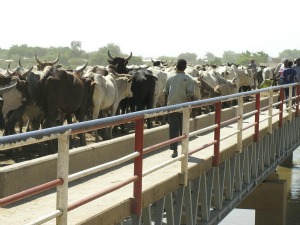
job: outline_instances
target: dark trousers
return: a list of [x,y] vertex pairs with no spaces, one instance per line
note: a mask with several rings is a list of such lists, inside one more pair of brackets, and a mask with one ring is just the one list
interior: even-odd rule
[[[181,135],[182,133],[182,125],[183,115],[184,114],[180,113],[175,112],[177,113],[172,113],[168,115],[169,125],[169,137],[170,139],[175,138]],[[177,142],[170,144],[170,149],[173,150],[177,150],[178,142]]]
[[[285,88],[285,98],[288,100],[289,96],[289,88]],[[295,96],[295,89],[296,88],[292,87],[292,96]],[[289,102],[290,101],[287,101],[286,104],[288,107]],[[294,103],[294,100],[293,101]]]

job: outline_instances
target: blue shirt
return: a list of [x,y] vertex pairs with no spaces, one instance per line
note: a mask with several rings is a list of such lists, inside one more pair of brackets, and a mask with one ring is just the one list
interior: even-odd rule
[[283,78],[282,76],[283,82],[283,84],[288,84],[293,83],[295,82],[295,78],[297,74],[297,73],[294,69],[290,68],[286,68],[283,72]]

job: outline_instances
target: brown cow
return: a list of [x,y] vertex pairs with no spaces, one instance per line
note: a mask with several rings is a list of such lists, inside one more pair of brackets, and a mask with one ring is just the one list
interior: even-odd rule
[[[87,78],[82,78],[79,71],[75,72],[74,73],[53,67],[51,67],[41,80],[40,83],[41,93],[43,97],[44,101],[44,107],[45,115],[44,119],[43,128],[51,127],[56,125],[56,119],[58,114],[62,115],[61,116],[61,121],[64,121],[64,118],[74,112],[76,118],[79,122],[84,121],[87,112],[89,107],[88,104],[91,103],[91,99],[94,85],[91,79]],[[80,133],[80,146],[86,145],[85,135]]]

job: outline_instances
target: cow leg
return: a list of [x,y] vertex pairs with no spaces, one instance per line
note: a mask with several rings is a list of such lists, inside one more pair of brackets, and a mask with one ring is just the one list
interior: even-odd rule
[[[44,121],[42,125],[42,128],[48,128],[56,126],[57,118],[57,112],[55,111],[49,111],[46,116]],[[42,154],[56,153],[57,151],[57,140],[52,140],[45,142],[48,146],[47,148],[47,152],[46,152]]]
[[[93,113],[92,118],[93,120],[98,119],[100,113],[99,111],[100,109],[100,105],[94,105],[93,109]],[[95,130],[94,132],[95,140],[96,142],[100,142],[100,138],[98,132],[98,130]]]
[[[83,122],[85,117],[85,111],[83,107],[81,107],[78,112],[75,113],[75,115],[76,119],[80,122]],[[80,140],[80,146],[84,146],[88,143],[86,143],[86,138],[85,133],[81,133],[79,134]],[[72,122],[72,118],[71,114],[67,114],[69,118],[67,118],[67,120]]]
[[[101,130],[101,134],[104,140],[108,140],[112,138],[110,135],[112,132],[112,127],[107,127],[102,129]],[[102,118],[108,117],[108,110],[102,110]]]
[[[129,98],[124,98],[126,99],[121,100],[119,104],[120,112],[120,114],[126,114],[129,110]],[[126,129],[126,128],[125,124],[121,124],[120,126],[121,132],[122,133],[124,134],[129,132]]]
[[24,106],[20,106],[20,107],[10,112],[9,113],[6,118],[4,133],[3,135],[9,135],[14,134],[16,133],[15,129],[15,125],[21,120],[22,120],[22,115],[24,114],[25,108]]

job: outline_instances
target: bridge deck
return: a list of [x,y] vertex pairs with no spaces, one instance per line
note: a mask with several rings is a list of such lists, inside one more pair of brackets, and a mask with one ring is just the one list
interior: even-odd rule
[[[106,225],[113,224],[125,215],[130,215],[129,208],[134,186],[130,184],[112,193],[95,200],[68,213],[68,224],[72,225],[85,223],[88,224],[101,224]],[[56,204],[56,193],[53,189],[35,196],[30,197],[19,202],[0,208],[0,224],[20,225],[31,222],[43,215],[55,210]],[[98,173],[82,179],[70,183],[69,194],[69,204],[114,184],[119,181],[125,180],[133,175],[133,164],[129,163],[111,171]],[[143,178],[143,205],[146,206],[151,202],[155,202],[167,193],[176,190],[179,186],[180,163],[177,162],[144,177]],[[196,153],[189,157],[189,180],[195,179],[201,173],[211,167],[213,152],[213,145],[204,150]],[[143,170],[145,171],[152,167],[169,159],[172,153],[168,148],[163,148],[154,153],[144,156]],[[237,139],[236,134],[231,137],[221,142],[221,161],[235,154]],[[190,149],[193,149],[213,140],[213,133],[207,133],[190,139]],[[243,131],[243,145],[248,145],[253,141],[254,127]],[[221,131],[221,137],[233,132],[236,128],[236,124],[225,126]],[[254,116],[244,119],[243,123],[246,125],[254,122]],[[267,120],[260,124],[260,130],[266,133],[267,124]],[[267,117],[267,111],[261,113],[261,120]],[[278,115],[273,118],[273,124],[278,124]],[[52,220],[44,224],[55,224],[55,220]],[[288,116],[284,111],[284,120]],[[279,112],[275,108],[274,113]]]

